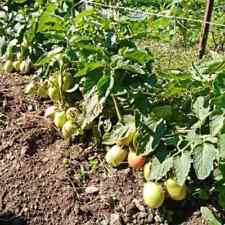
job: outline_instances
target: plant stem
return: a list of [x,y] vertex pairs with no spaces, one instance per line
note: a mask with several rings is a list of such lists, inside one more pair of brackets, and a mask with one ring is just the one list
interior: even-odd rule
[[111,97],[112,97],[116,112],[117,116],[119,122],[122,122],[122,117],[119,110],[116,100],[114,96],[115,95],[111,95]]

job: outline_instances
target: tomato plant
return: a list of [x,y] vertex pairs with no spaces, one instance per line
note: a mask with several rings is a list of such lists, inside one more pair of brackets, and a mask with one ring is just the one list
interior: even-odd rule
[[[198,39],[198,32],[189,29],[193,26],[185,20],[175,21],[168,17],[172,16],[194,18],[201,16],[203,12],[203,1],[163,1],[159,0],[151,1],[121,1],[119,5],[142,7],[148,12],[156,13],[160,12],[167,17],[148,16],[146,12],[140,14],[116,12],[112,10],[89,6],[84,9],[71,0],[51,1],[35,1],[17,0],[3,2],[0,8],[0,58],[6,72],[16,71],[24,74],[35,73],[34,81],[26,87],[25,93],[33,95],[38,95],[52,100],[54,106],[46,111],[46,116],[52,119],[65,138],[77,138],[87,135],[91,139],[90,143],[110,149],[106,154],[106,161],[115,168],[127,159],[127,149],[135,149],[135,152],[129,152],[128,163],[133,168],[144,168],[144,176],[148,182],[144,189],[144,197],[146,204],[153,208],[159,208],[164,203],[164,192],[162,182],[166,181],[165,188],[173,200],[182,200],[186,198],[186,183],[199,180],[211,179],[215,188],[210,194],[216,193],[219,204],[224,208],[225,194],[223,190],[224,183],[225,137],[224,121],[225,117],[225,58],[221,55],[212,51],[203,61],[195,62],[187,69],[169,69],[156,66],[158,61],[149,45],[146,45],[146,40],[151,40],[155,43],[170,43],[176,37],[180,45],[194,47]],[[215,10],[215,20],[222,23],[224,17],[219,10]],[[200,30],[202,24],[196,23],[194,29]],[[210,46],[214,42],[210,38]],[[174,176],[173,181],[167,179]]]

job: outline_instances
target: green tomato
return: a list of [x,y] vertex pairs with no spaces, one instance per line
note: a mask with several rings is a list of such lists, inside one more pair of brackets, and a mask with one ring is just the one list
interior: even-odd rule
[[165,194],[163,189],[161,185],[153,182],[149,182],[144,184],[143,195],[144,201],[150,208],[155,209],[161,207],[163,203],[165,198]]
[[67,74],[63,74],[63,83],[62,84],[61,79],[61,75],[59,73],[58,78],[58,85],[61,89],[61,86],[63,84],[63,88],[62,89],[64,91],[66,91],[73,87],[73,77],[71,75]]
[[73,121],[77,120],[77,119],[79,116],[79,110],[77,108],[73,107],[69,108],[66,112],[67,121],[68,120],[72,120]]
[[43,97],[48,97],[49,96],[48,91],[48,83],[45,81],[43,81],[39,83],[39,86],[37,91],[37,95]]
[[149,162],[145,164],[144,169],[144,177],[146,181],[149,181],[150,179],[151,163],[152,164],[150,160]]
[[20,72],[23,74],[27,74],[31,71],[30,70],[31,65],[30,60],[23,60],[20,64]]
[[50,87],[49,89],[48,87],[48,95],[53,102],[56,102],[60,100],[60,93],[58,89],[54,87]]
[[24,93],[25,91],[25,94],[34,96],[35,94],[36,96],[37,90],[37,84],[36,86],[35,82],[30,82],[25,88]]
[[20,61],[16,61],[14,62],[13,63],[13,67],[16,72],[19,72],[20,70]]
[[45,111],[45,117],[48,118],[52,119],[53,120],[55,116],[56,108],[57,110],[56,106],[52,106],[48,107]]
[[165,186],[169,195],[173,200],[180,201],[185,199],[187,194],[187,189],[185,185],[181,186],[178,184],[177,183],[175,179],[170,178],[165,182]]
[[55,124],[57,128],[62,129],[64,125],[66,122],[66,115],[65,111],[61,111],[63,112],[55,112],[54,121]]
[[107,162],[108,163],[112,166],[115,167],[119,166],[127,157],[128,153],[126,150],[121,147],[117,145],[114,145],[107,153],[105,158]]
[[5,64],[4,65],[4,71],[8,73],[12,73],[13,71],[13,62],[11,60],[7,60]]
[[74,136],[76,136],[80,134],[79,129],[76,124],[72,121],[68,121],[63,125],[62,132],[62,133],[65,138],[70,138]]

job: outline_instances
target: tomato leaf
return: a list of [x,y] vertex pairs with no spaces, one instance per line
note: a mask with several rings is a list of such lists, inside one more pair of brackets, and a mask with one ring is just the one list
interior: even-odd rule
[[215,136],[220,132],[224,125],[224,115],[222,114],[218,115],[214,115],[211,117],[210,118],[210,132],[212,136]]
[[215,160],[218,153],[218,152],[214,145],[210,143],[204,143],[200,145],[199,145],[194,148],[193,155],[193,163],[194,167],[197,177],[201,180],[203,180],[208,177],[213,169],[213,165],[214,161]]
[[84,129],[93,122],[93,120],[99,116],[102,112],[103,108],[103,103],[99,97],[97,93],[97,88],[95,85],[88,93],[84,95],[84,99],[83,104],[82,103],[84,109],[84,113],[83,117],[84,119],[82,127]]
[[203,121],[208,117],[209,113],[209,106],[206,106],[205,102],[205,98],[203,96],[199,96],[201,97],[198,97],[193,105],[193,111],[197,117],[198,118],[202,121]]
[[153,56],[146,52],[142,50],[132,49],[124,48],[126,49],[121,50],[122,52],[123,57],[126,59],[127,59],[137,62],[142,65],[146,64],[147,63],[151,60],[153,60]]
[[119,122],[114,126],[113,130],[109,133],[105,133],[103,137],[103,141],[102,143],[106,145],[112,145],[117,143],[133,135],[136,129],[135,126],[135,120],[134,116],[130,115],[124,115],[122,119],[123,123]]
[[87,64],[81,69],[77,72],[76,77],[80,77],[88,75],[88,73],[89,73],[98,69],[104,68],[104,64],[101,62],[93,62],[89,63],[85,63]]
[[[168,158],[165,154],[162,154],[157,156],[157,155],[153,158],[152,163],[150,175],[150,179],[153,180],[157,181],[163,178],[170,170],[173,166],[173,158],[171,157]],[[161,157],[162,156],[164,157]]]
[[215,217],[210,209],[206,207],[201,207],[201,208],[200,210],[203,217],[210,225],[222,225],[222,223],[220,223],[220,221]]
[[191,156],[191,152],[186,151],[181,154],[181,155],[174,158],[174,163],[173,161],[176,177],[177,181],[179,185],[183,185],[185,182],[188,175],[190,171],[192,161]]
[[219,152],[219,156],[223,161],[225,158],[225,134],[224,133],[219,135],[218,146]]

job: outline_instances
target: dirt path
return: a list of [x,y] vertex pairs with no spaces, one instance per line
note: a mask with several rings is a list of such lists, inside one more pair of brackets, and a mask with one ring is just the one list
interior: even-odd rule
[[22,89],[27,82],[27,78],[14,75],[0,75],[0,225],[17,225],[21,224],[36,225],[108,225],[136,225],[155,224],[164,225],[168,224],[199,225],[206,224],[200,216],[199,210],[194,207],[195,203],[190,202],[170,206],[176,210],[168,210],[166,206],[159,211],[152,211],[143,205],[142,196],[143,177],[141,173],[134,173],[131,169],[115,170],[108,168],[104,161],[104,153],[80,144],[70,145],[61,139],[56,129],[42,116],[45,105],[41,99],[32,99],[24,97]]

